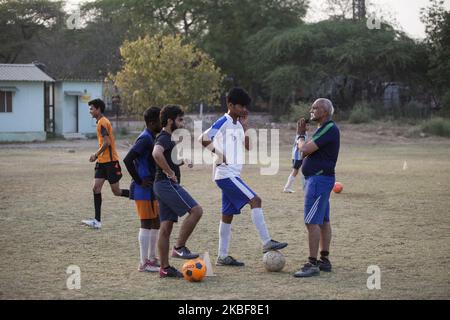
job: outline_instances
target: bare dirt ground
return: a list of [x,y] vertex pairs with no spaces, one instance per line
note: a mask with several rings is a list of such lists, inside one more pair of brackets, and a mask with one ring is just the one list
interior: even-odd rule
[[[420,138],[399,134],[396,129],[379,125],[341,125],[342,143],[336,179],[344,184],[344,192],[331,197],[333,236],[331,256],[334,271],[311,279],[296,279],[291,276],[307,258],[306,232],[303,223],[303,194],[297,181],[295,194],[282,194],[281,190],[290,171],[290,147],[293,131],[281,132],[281,168],[276,176],[260,176],[258,166],[246,166],[242,177],[262,198],[267,223],[274,239],[290,242],[284,251],[288,263],[281,273],[269,273],[264,270],[260,243],[247,208],[234,220],[230,254],[246,262],[245,268],[214,267],[215,276],[200,283],[190,283],[184,280],[160,279],[158,274],[137,273],[138,253],[137,237],[139,224],[132,201],[114,197],[106,183],[103,192],[103,230],[93,231],[81,226],[80,220],[93,216],[93,204],[91,186],[94,169],[87,159],[96,148],[96,141],[57,141],[34,144],[9,144],[0,146],[0,299],[450,299],[450,140],[432,137]],[[203,207],[205,213],[188,245],[193,250],[201,253],[208,251],[214,261],[217,252],[220,193],[211,179],[210,166],[197,166],[192,169],[183,168],[183,185]],[[81,290],[70,290],[66,287],[67,269],[72,264],[81,268]],[[381,290],[369,290],[366,285],[369,265],[378,265],[381,271]],[[121,139],[118,144],[121,158],[127,151],[129,141]],[[129,186],[130,178],[126,173],[121,181],[122,188]],[[175,266],[181,267],[183,260],[171,260]],[[179,229],[175,226],[172,243]]]

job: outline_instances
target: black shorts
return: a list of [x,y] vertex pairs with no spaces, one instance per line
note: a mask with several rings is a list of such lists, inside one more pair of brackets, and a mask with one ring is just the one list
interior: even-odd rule
[[302,160],[292,160],[293,164],[293,167],[291,168],[298,170],[299,170],[302,164]]
[[100,163],[96,162],[95,171],[95,178],[98,179],[104,179],[108,180],[110,184],[114,184],[118,182],[122,177],[121,169],[120,165],[118,161],[112,161],[114,162]]

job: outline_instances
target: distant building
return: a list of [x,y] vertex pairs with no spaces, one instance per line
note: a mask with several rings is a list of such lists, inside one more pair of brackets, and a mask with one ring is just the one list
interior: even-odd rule
[[0,141],[44,141],[49,133],[61,134],[67,138],[81,138],[86,134],[95,133],[96,127],[95,120],[91,118],[87,102],[96,98],[102,98],[103,88],[103,82],[94,80],[55,80],[34,64],[0,64]]
[[102,98],[103,84],[101,81],[89,80],[57,80],[55,86],[55,132],[69,138],[83,137],[84,134],[96,133],[96,121],[90,116],[88,102],[93,99],[98,98]]
[[42,141],[46,139],[46,132],[54,130],[52,126],[54,113],[52,94],[52,90],[55,80],[45,73],[34,64],[0,64],[0,141]]

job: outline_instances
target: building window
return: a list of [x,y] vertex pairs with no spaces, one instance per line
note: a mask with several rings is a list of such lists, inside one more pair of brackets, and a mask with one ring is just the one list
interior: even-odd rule
[[12,111],[12,92],[8,91],[0,91],[0,113],[8,112],[11,113]]

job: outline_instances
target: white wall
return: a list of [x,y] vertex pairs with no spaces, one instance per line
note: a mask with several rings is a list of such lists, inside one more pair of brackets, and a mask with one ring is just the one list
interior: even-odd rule
[[[63,82],[57,82],[55,93],[55,98],[56,106],[55,117],[57,122],[56,127],[57,133],[68,133],[72,131],[71,128],[76,120],[71,113],[70,110],[73,106],[73,97],[64,94],[65,91],[77,91],[86,92],[90,97],[89,101],[98,98],[102,99],[102,82],[85,82],[65,81]],[[80,133],[95,133],[96,129],[96,121],[90,116],[88,102],[83,102],[79,96],[78,98],[78,128]]]
[[12,94],[12,113],[0,113],[0,132],[10,133],[23,132],[44,132],[44,82],[9,82],[1,81],[0,86],[15,87],[19,90]]

